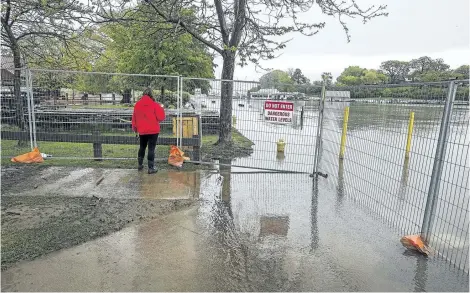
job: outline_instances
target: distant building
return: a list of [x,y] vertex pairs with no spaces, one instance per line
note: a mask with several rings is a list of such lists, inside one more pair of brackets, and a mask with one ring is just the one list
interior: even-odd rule
[[1,62],[0,66],[1,72],[1,85],[4,86],[13,86],[14,80],[14,71],[15,65],[14,67],[13,57],[9,56],[2,56],[2,58],[0,58]]
[[349,100],[351,99],[350,92],[351,91],[326,91],[325,95],[325,99],[327,100],[334,101],[338,101]]
[[280,92],[276,89],[260,89],[259,91],[255,92],[250,92],[250,98],[253,99],[269,99],[271,95],[278,93]]
[[288,100],[305,99],[305,95],[304,93],[294,92],[281,92],[276,89],[260,89],[259,91],[250,93],[250,97],[253,99],[270,100]]

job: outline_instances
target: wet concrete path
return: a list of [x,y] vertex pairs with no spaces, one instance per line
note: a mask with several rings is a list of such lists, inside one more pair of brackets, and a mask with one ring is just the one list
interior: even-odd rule
[[399,234],[387,227],[360,206],[324,184],[321,179],[316,189],[312,183],[312,179],[305,175],[267,174],[231,174],[222,169],[223,181],[219,174],[199,173],[199,203],[195,207],[169,215],[163,218],[127,228],[111,235],[65,250],[57,252],[31,262],[21,263],[2,273],[2,291],[469,291],[468,275],[451,268],[444,261],[407,253],[399,241]]
[[[17,184],[12,179],[8,180],[9,184],[2,184],[2,195],[43,196],[49,196],[54,195],[76,197],[96,196],[106,198],[137,198],[160,199],[187,199],[199,197],[200,175],[199,171],[188,172],[168,171],[164,170],[155,175],[150,175],[145,172],[138,172],[132,169],[109,169],[87,168],[53,167],[49,167],[33,173],[21,174],[21,169],[15,168],[13,175],[18,177]],[[2,170],[2,178],[8,175],[9,169]]]

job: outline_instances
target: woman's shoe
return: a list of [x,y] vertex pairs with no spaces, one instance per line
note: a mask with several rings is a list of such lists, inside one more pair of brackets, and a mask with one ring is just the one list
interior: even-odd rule
[[155,168],[154,163],[153,161],[148,161],[148,174],[153,174],[158,172],[159,171]]
[[144,167],[143,166],[143,158],[138,158],[138,171],[142,171]]

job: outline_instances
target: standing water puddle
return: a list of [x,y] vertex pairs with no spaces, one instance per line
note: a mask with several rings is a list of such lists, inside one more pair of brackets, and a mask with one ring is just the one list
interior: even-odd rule
[[[27,291],[386,291],[468,291],[468,278],[438,259],[426,259],[418,255],[407,254],[395,234],[353,203],[343,199],[342,191],[330,189],[320,178],[316,188],[309,175],[283,174],[232,174],[229,166],[216,173],[200,172],[197,177],[199,196],[198,204],[189,209],[173,213],[162,218],[127,228],[105,237],[28,262],[17,265],[2,273],[2,290]],[[176,184],[177,180],[168,176],[167,180]]]

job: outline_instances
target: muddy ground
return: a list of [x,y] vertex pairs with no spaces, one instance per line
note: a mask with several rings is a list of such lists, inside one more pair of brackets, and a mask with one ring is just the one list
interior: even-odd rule
[[19,184],[24,184],[25,179],[38,173],[44,167],[38,166],[26,166],[14,168],[3,169],[1,179],[2,190],[1,205],[1,246],[2,250],[1,265],[2,271],[18,261],[31,260],[48,253],[79,244],[121,229],[126,226],[143,221],[157,218],[162,215],[191,206],[196,201],[192,199],[177,199],[173,200],[149,198],[100,198],[86,194],[82,197],[69,197],[52,193],[39,196],[4,195],[10,187]]

